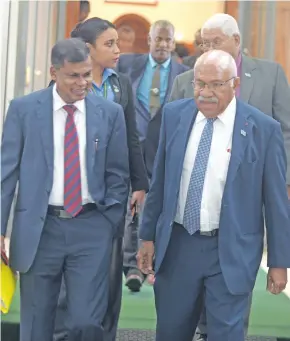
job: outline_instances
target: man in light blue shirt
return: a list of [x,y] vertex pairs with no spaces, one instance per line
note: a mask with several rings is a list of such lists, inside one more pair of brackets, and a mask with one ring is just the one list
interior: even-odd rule
[[[139,86],[137,93],[138,98],[144,105],[149,112],[150,109],[149,105],[150,101],[150,91],[155,69],[158,64],[153,58],[151,54],[149,54],[148,60],[144,74]],[[170,68],[171,58],[169,58],[162,63],[161,62],[160,73],[160,90],[159,94],[161,103],[163,105],[168,86],[168,79]]]
[[[167,103],[171,90],[173,82],[176,76],[188,70],[188,67],[178,63],[170,56],[175,47],[174,35],[175,31],[173,24],[165,20],[156,21],[151,27],[148,37],[148,42],[150,50],[150,54],[127,54],[121,55],[117,68],[117,70],[127,75],[131,79],[135,103],[136,117],[138,130],[148,177],[150,180],[152,172],[154,160],[158,145],[160,126],[163,106]],[[126,277],[126,284],[131,291],[139,291],[142,285],[143,280],[143,276],[137,267],[136,259],[136,255],[138,244],[137,232],[138,226],[138,219],[132,219],[132,214],[128,210],[128,217],[125,231],[124,244],[124,270]],[[138,207],[139,219],[142,212],[142,207]]]

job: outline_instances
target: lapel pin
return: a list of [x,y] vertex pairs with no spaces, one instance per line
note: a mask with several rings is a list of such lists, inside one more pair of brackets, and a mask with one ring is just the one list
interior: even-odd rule
[[245,76],[251,78],[251,74],[249,73],[245,73]]
[[114,91],[114,92],[118,93],[119,91],[118,87],[115,85],[113,85]]
[[241,135],[246,136],[246,132],[243,130],[241,130]]

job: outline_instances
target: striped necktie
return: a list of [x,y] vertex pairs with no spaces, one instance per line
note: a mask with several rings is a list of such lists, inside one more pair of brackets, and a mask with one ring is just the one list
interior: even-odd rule
[[216,118],[211,118],[206,120],[207,121],[202,133],[198,147],[193,169],[191,175],[186,201],[183,221],[183,225],[190,235],[193,235],[196,231],[200,230],[200,216],[202,196],[206,172],[209,158],[212,140],[213,132],[213,125]]
[[64,151],[64,209],[70,214],[74,217],[82,210],[82,204],[81,181],[80,163],[79,152],[79,146],[78,135],[74,119],[74,114],[77,109],[74,105],[66,105],[63,107],[67,114],[65,128]]

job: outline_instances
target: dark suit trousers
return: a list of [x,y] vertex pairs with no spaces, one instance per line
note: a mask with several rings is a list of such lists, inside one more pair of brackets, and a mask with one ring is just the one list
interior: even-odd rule
[[[207,335],[207,329],[206,314],[206,310],[203,306],[203,308],[198,325],[196,332],[196,334],[203,334]],[[250,315],[251,311],[252,299],[252,294],[250,294],[249,299],[249,303],[248,308],[246,311],[245,317],[244,319],[245,335],[247,335],[248,331]]]
[[66,301],[67,315],[66,319],[67,341],[103,341],[103,332],[102,323],[107,309],[108,299],[108,286],[110,259],[112,246],[113,228],[106,218],[96,210],[82,214],[74,219],[62,219],[52,216],[47,216],[34,262],[32,266],[27,273],[21,275],[20,279],[21,301],[21,312],[20,341],[51,341],[53,336],[56,310],[63,275],[67,290]]
[[108,308],[104,320],[103,324],[104,330],[104,341],[115,341],[116,337],[119,318],[121,308],[122,294],[122,287],[123,267],[122,269],[123,261],[123,237],[116,237],[113,241],[113,247],[111,259],[111,264],[109,284],[109,299]]
[[204,296],[207,315],[208,339],[216,341],[244,341],[244,318],[248,303],[249,294],[239,295],[232,295],[228,290],[221,269],[219,261],[218,237],[201,236],[197,233],[191,236],[181,225],[174,224],[170,240],[162,265],[156,274],[154,287],[157,318],[156,341],[192,341],[193,337],[201,312],[201,302]]
[[[123,237],[117,236],[113,239],[109,279],[109,294],[107,310],[103,322],[103,341],[115,341],[116,338],[118,322],[121,308],[122,291],[123,261]],[[66,289],[64,281],[62,281],[61,289],[58,302],[55,326],[54,341],[66,341],[68,333],[65,323],[67,316],[67,304]]]

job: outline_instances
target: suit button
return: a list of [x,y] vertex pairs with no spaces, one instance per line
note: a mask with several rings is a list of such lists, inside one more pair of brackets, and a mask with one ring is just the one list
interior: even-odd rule
[[40,217],[41,221],[44,221],[45,220],[44,217]]

